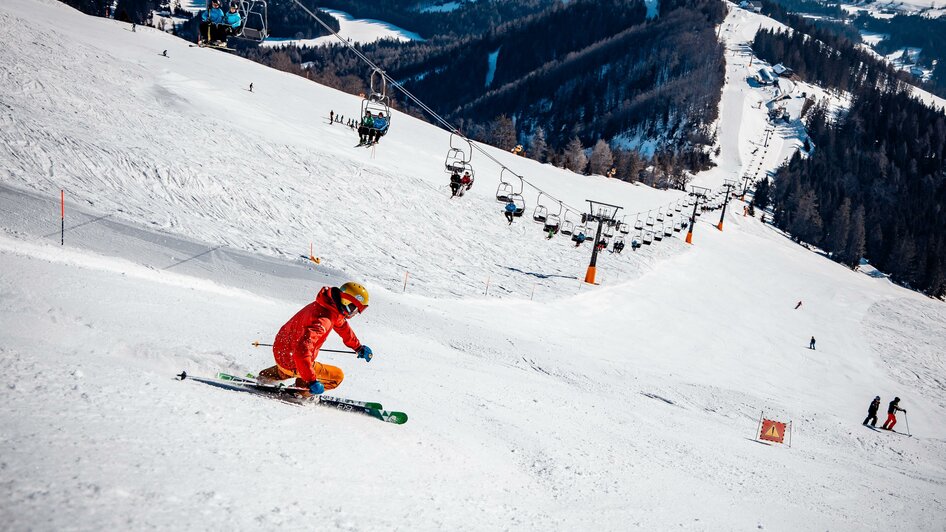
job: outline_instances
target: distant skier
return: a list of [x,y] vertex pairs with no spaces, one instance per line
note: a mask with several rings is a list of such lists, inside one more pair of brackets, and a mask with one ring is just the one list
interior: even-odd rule
[[906,410],[899,407],[900,398],[895,396],[895,399],[889,403],[888,408],[888,417],[884,424],[883,424],[882,428],[888,430],[892,430],[897,422],[896,413],[898,411],[906,412]]
[[164,51],[163,49],[162,56],[164,57],[168,57],[166,48]]
[[131,27],[131,31],[134,32],[136,32],[136,23],[132,23]]
[[259,372],[260,382],[274,382],[296,377],[295,386],[308,389],[314,395],[338,387],[345,376],[340,368],[315,361],[321,346],[333,330],[341,337],[345,345],[357,352],[358,357],[370,362],[373,355],[372,350],[361,343],[349,325],[347,320],[364,311],[368,305],[368,292],[362,285],[352,282],[347,282],[339,287],[323,287],[314,301],[301,309],[279,330],[273,343],[273,351],[276,365]]
[[871,427],[875,427],[877,420],[877,412],[878,412],[881,400],[880,396],[876,396],[870,404],[868,410],[868,415],[863,422],[863,425],[867,426],[869,421]]
[[458,172],[454,171],[450,177],[450,186],[452,193],[452,197],[456,197],[458,194],[461,187],[461,178]]
[[815,347],[816,341],[814,336],[812,336],[810,340],[810,342],[809,349],[814,350],[815,350]]
[[249,92],[253,93],[253,86],[254,86],[252,82],[249,85]]
[[332,110],[330,110],[330,115],[329,113],[330,121],[330,125],[334,123],[334,111]]
[[509,225],[513,224],[515,213],[517,211],[517,207],[514,202],[510,201],[505,205],[504,214],[508,221]]
[[802,306],[802,301],[799,301],[794,308],[796,310]]

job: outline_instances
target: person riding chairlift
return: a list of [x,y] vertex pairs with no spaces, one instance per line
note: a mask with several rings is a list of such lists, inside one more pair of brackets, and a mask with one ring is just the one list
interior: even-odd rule
[[385,134],[388,127],[388,119],[385,117],[383,112],[373,119],[373,129],[369,133],[369,140],[374,143],[378,143],[381,137]]
[[461,187],[458,195],[462,197],[466,191],[470,190],[473,183],[473,179],[468,171],[466,171],[460,181]]
[[224,43],[229,36],[237,33],[242,24],[242,18],[238,11],[238,6],[236,2],[232,2],[227,13],[224,13],[220,8],[220,4],[219,0],[212,0],[210,12],[204,11],[201,13],[200,34],[198,40],[199,44],[204,38],[211,42]]
[[374,119],[370,112],[366,110],[358,129],[361,144],[367,144],[370,137],[371,131],[374,127]]
[[452,194],[452,198],[458,196],[459,191],[461,187],[461,178],[458,172],[454,171],[450,177],[450,186]]
[[504,214],[508,221],[509,225],[513,224],[515,214],[517,210],[517,207],[514,202],[510,201],[505,205]]
[[205,40],[212,41],[218,40],[217,26],[223,23],[224,19],[224,13],[220,7],[220,0],[212,0],[210,10],[201,11],[200,18],[198,41],[198,45]]

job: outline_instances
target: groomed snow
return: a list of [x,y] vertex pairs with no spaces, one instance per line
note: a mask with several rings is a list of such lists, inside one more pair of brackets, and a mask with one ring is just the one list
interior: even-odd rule
[[[0,355],[8,370],[0,394],[0,516],[8,529],[263,529],[305,526],[326,530],[597,530],[942,530],[946,524],[945,306],[873,276],[851,271],[797,245],[732,204],[723,233],[714,228],[719,212],[700,218],[692,247],[675,238],[639,251],[601,257],[598,288],[578,284],[590,250],[545,237],[527,218],[507,226],[493,197],[499,170],[474,155],[478,182],[465,198],[449,201],[443,163],[446,132],[398,113],[377,150],[353,149],[355,133],[326,120],[328,111],[357,113],[359,99],[215,50],[199,49],[154,30],[127,31],[124,24],[84,16],[52,0],[8,0],[0,5],[0,135]],[[325,352],[319,360],[340,365],[347,376],[337,395],[378,401],[411,415],[403,427],[319,407],[304,408],[173,379],[174,373],[248,372],[271,364],[271,355],[248,342],[270,340],[279,326],[323,286],[351,278],[365,282],[373,294],[369,310],[352,325],[377,356],[370,364]],[[633,212],[677,200],[680,194],[572,174],[491,149],[493,155],[577,207],[586,196],[622,204]],[[730,75],[724,96],[719,170],[697,178],[708,185],[740,172],[760,128],[745,81]],[[902,396],[913,439],[860,427],[869,400]],[[752,438],[761,412],[794,425],[791,448],[760,443]],[[59,189],[67,189],[66,246],[59,246]],[[300,258],[313,240],[320,266]],[[748,31],[730,15],[731,34]],[[818,351],[806,349],[811,335],[818,337]],[[726,121],[739,108],[746,121]],[[765,163],[778,164],[781,147]],[[402,294],[403,271],[412,272]]]

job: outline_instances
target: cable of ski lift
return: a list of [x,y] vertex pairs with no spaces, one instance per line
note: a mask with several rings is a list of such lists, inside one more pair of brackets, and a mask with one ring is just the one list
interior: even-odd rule
[[[392,78],[383,70],[350,42],[339,34],[323,21],[312,11],[298,0],[292,1],[326,30],[334,36],[372,69],[372,82],[375,75],[380,75],[383,81],[388,82],[422,110],[431,116],[434,120],[447,129],[450,133],[465,140],[471,148],[477,151],[501,168],[500,188],[502,188],[502,173],[507,172],[520,179],[523,186],[528,185],[540,194],[550,198],[564,207],[566,215],[568,210],[578,213],[583,211],[571,206],[549,194],[509,168],[490,154],[476,142],[463,135],[461,131],[437,113],[397,81]],[[651,212],[655,209],[648,211],[643,211],[635,215]],[[679,202],[673,202],[667,205],[668,210],[672,204]],[[520,197],[524,190],[520,189]],[[472,156],[472,152],[468,155]]]
[[[292,1],[311,17],[321,26],[335,37],[373,70],[372,75],[377,73],[403,94],[423,111],[427,113],[450,132],[466,140],[472,148],[476,150],[502,168],[507,171],[538,192],[544,193],[544,191],[507,167],[475,142],[462,134],[459,129],[454,126],[414,95],[401,84],[392,78],[382,69],[359,50],[350,42],[339,34],[324,22],[312,11],[298,0]],[[577,212],[581,211],[556,198],[555,200],[566,207]],[[548,194],[544,195],[555,198]]]

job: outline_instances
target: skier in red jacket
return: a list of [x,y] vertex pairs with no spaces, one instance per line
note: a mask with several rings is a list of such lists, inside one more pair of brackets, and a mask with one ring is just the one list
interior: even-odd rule
[[359,341],[347,320],[368,307],[368,292],[362,285],[352,282],[348,282],[339,287],[323,287],[314,301],[301,309],[280,329],[273,343],[273,351],[276,365],[261,371],[259,375],[261,381],[279,381],[296,377],[295,386],[309,389],[312,394],[319,394],[338,387],[344,378],[341,368],[316,362],[319,349],[333,330],[339,334],[345,345],[354,350],[358,356],[369,363],[373,355],[372,350]]

